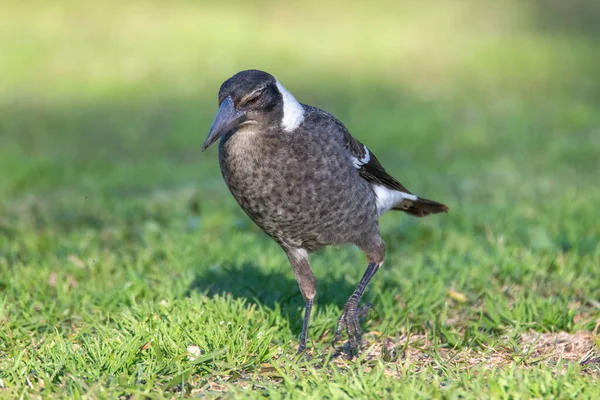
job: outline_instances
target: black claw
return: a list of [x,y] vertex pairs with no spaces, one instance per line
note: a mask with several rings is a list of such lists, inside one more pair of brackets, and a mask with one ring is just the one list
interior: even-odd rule
[[357,313],[358,311],[358,316],[365,318],[367,317],[370,310],[375,308],[374,307],[372,304],[368,303],[367,304],[359,308],[358,307]]
[[367,317],[369,310],[374,307],[370,304],[357,308],[358,303],[360,300],[366,287],[382,262],[370,262],[368,267],[355,290],[344,307],[344,310],[338,322],[337,330],[332,343],[332,347],[341,338],[342,330],[345,325],[349,340],[349,344],[356,353],[360,350],[362,339],[362,333],[358,317]]
[[360,327],[360,323],[358,319],[358,313],[355,308],[350,310],[347,314],[347,327],[348,335],[352,349],[356,349],[359,350],[362,343],[362,332]]
[[343,328],[346,326],[346,321],[345,319],[346,315],[346,311],[344,311],[338,321],[336,333],[332,341],[332,347],[335,347],[336,342],[338,342],[341,338]]
[[359,308],[357,308],[355,304],[346,304],[346,305],[342,314],[338,321],[338,324],[336,332],[331,345],[335,348],[335,344],[341,339],[343,329],[345,328],[348,335],[350,348],[351,353],[359,353],[362,343],[362,331],[360,326],[359,317],[367,317],[369,310],[374,308],[372,304],[367,304]]

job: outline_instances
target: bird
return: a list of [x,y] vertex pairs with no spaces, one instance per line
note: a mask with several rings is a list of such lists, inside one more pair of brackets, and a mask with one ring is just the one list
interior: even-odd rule
[[373,152],[352,136],[347,128],[331,114],[316,107],[301,103],[272,75],[259,69],[242,70],[223,82],[218,93],[219,108],[202,147],[202,152],[219,139],[218,156],[221,173],[228,188],[244,212],[269,236],[281,247],[287,256],[305,303],[304,317],[297,353],[305,353],[310,318],[316,294],[316,281],[309,262],[309,254],[326,246],[354,244],[366,254],[368,265],[363,276],[343,307],[332,342],[333,349],[341,338],[345,329],[352,354],[361,352],[362,334],[359,317],[366,317],[372,305],[358,305],[367,286],[384,261],[385,245],[379,230],[379,217],[388,210],[398,210],[416,217],[448,211],[448,207],[441,203],[419,197],[411,192],[385,170]]

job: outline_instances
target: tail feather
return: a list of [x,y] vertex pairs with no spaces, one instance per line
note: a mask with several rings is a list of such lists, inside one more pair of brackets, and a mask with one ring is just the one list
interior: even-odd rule
[[421,198],[416,198],[418,199],[414,201],[409,202],[404,202],[392,208],[394,210],[403,211],[408,214],[417,217],[421,217],[426,216],[430,214],[434,214],[444,212],[448,212],[449,208],[445,205],[434,201]]

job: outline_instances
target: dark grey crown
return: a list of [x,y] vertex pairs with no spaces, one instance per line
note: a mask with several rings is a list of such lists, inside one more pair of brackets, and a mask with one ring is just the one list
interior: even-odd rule
[[258,70],[246,70],[238,73],[225,81],[221,86],[218,97],[219,105],[228,97],[232,99],[236,109],[244,108],[249,109],[263,109],[271,107],[281,101],[281,95],[277,89],[276,80],[273,76],[265,72]]

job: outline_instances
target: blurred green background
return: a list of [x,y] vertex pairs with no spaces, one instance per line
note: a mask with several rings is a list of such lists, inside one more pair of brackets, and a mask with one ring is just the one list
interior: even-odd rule
[[[467,294],[469,307],[443,311],[460,318],[447,326],[460,338],[465,323],[481,323],[481,298],[489,295],[509,316],[484,332],[497,332],[505,324],[542,331],[592,329],[599,312],[591,300],[600,298],[600,184],[600,2],[594,0],[462,1],[252,1],[16,1],[8,0],[0,13],[0,290],[4,340],[0,347],[6,361],[30,345],[30,331],[78,343],[79,333],[98,323],[105,324],[107,339],[124,331],[120,312],[132,313],[139,321],[165,298],[183,313],[190,290],[221,289],[268,306],[263,323],[277,328],[280,342],[293,342],[299,332],[302,302],[283,254],[247,219],[228,192],[219,173],[215,147],[202,154],[201,146],[216,110],[219,84],[241,69],[256,68],[272,73],[301,101],[332,112],[378,156],[389,172],[414,192],[450,205],[450,214],[418,220],[397,214],[382,217],[382,233],[388,245],[388,261],[371,285],[370,294],[380,312],[370,328],[429,330],[428,320],[438,317],[451,287]],[[326,346],[340,308],[364,269],[362,255],[351,249],[333,249],[315,257],[313,264],[320,285],[313,337]],[[219,347],[198,330],[196,338],[164,343],[165,354],[176,354],[190,340],[206,351]],[[39,362],[61,365],[55,358],[23,356],[13,378]],[[166,367],[147,373],[168,378],[177,372]],[[131,374],[138,359],[110,372]],[[290,319],[270,319],[282,307]],[[222,304],[224,315],[241,311]],[[191,296],[199,305],[208,300],[198,294]],[[410,300],[400,308],[395,294]],[[260,286],[267,280],[275,282],[272,290]],[[515,311],[515,304],[527,304],[527,311]],[[243,342],[229,352],[243,351]]]
[[[80,211],[71,201],[88,210],[97,206],[93,202],[114,202],[149,190],[191,187],[201,192],[204,201],[210,192],[220,197],[224,192],[213,151],[201,155],[200,146],[216,109],[216,94],[221,82],[242,68],[265,69],[278,77],[302,101],[331,111],[374,151],[409,188],[450,203],[456,214],[482,215],[494,209],[513,214],[528,209],[556,213],[562,204],[570,213],[598,199],[596,174],[599,164],[598,110],[600,85],[599,7],[596,1],[526,1],[435,1],[419,4],[412,2],[305,2],[301,6],[286,2],[98,1],[10,2],[3,7],[0,35],[0,171],[0,197],[11,211],[15,202],[44,200],[40,207],[65,206],[72,214]],[[15,221],[3,219],[4,229],[15,229]],[[218,208],[219,202],[205,206]]]
[[506,1],[358,2],[306,2],[299,6],[288,2],[98,1],[8,2],[3,8],[0,34],[1,168],[0,188],[4,198],[66,189],[120,193],[179,184],[201,187],[217,179],[215,154],[200,155],[199,146],[215,112],[217,91],[222,80],[247,67],[267,70],[278,77],[302,101],[330,110],[386,160],[392,170],[412,188],[446,172],[445,187],[434,189],[433,194],[445,196],[471,182],[482,195],[491,179],[506,190],[506,207],[547,182],[566,179],[565,192],[590,183],[588,171],[598,166],[597,111],[599,91],[599,7],[595,1]]

